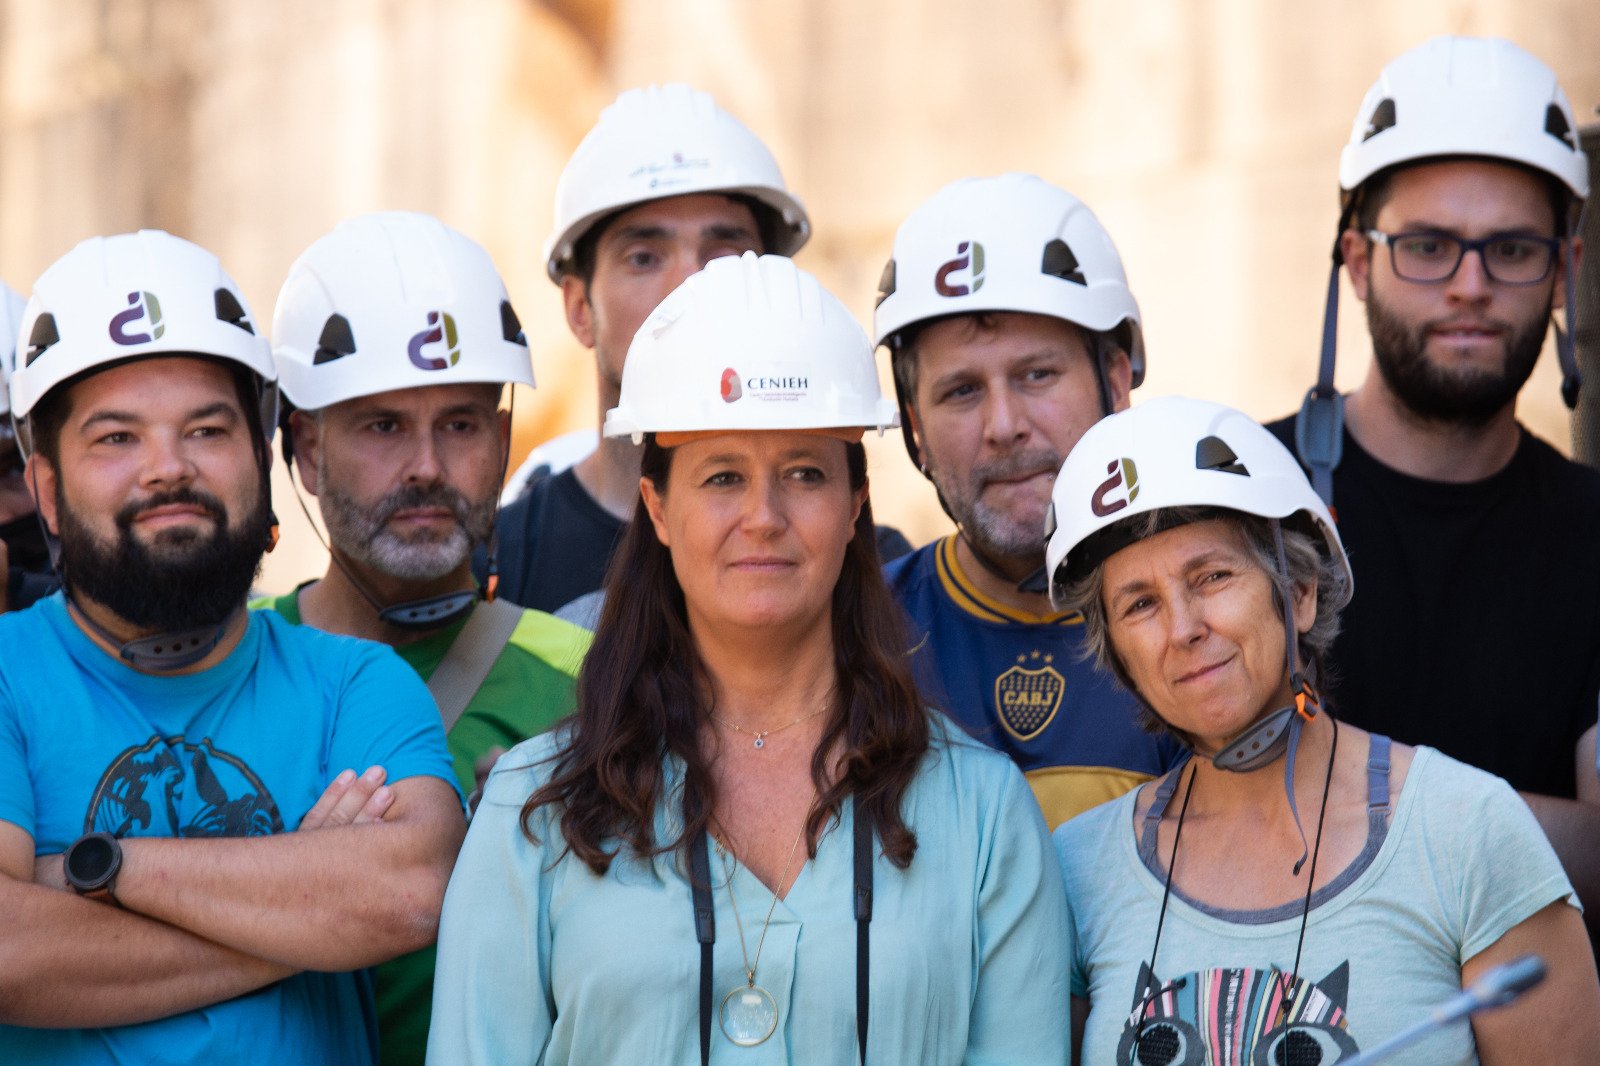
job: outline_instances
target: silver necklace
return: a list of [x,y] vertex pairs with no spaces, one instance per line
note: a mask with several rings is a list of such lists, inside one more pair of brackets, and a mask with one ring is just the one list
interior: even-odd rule
[[754,960],[749,955],[732,882],[737,860],[718,838],[716,848],[723,864],[730,901],[736,922],[744,964],[745,984],[732,989],[723,998],[719,1014],[720,1027],[731,1042],[742,1047],[756,1046],[766,1041],[775,1032],[778,1022],[778,1010],[775,999],[766,989],[756,983],[756,975],[766,935],[789,868],[809,820],[810,806],[787,854],[762,927]]
[[710,717],[719,724],[735,732],[753,737],[753,746],[757,749],[764,748],[767,737],[785,730],[818,716],[827,709],[826,705],[784,724],[765,730],[751,730],[711,712]]

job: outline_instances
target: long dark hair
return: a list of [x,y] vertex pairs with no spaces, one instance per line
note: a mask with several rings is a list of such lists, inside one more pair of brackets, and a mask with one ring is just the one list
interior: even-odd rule
[[[538,807],[556,805],[567,849],[599,875],[606,872],[614,855],[603,843],[618,839],[644,857],[687,847],[707,826],[717,798],[709,764],[698,740],[705,714],[706,673],[688,628],[684,596],[667,549],[659,542],[641,500],[608,569],[604,609],[576,685],[577,709],[554,759],[551,778],[525,802],[520,816],[524,833],[535,840],[530,823]],[[834,705],[812,759],[811,773],[820,797],[806,825],[808,854],[814,856],[820,835],[847,795],[855,795],[857,816],[869,818],[886,856],[900,868],[910,865],[917,838],[901,817],[900,803],[930,743],[930,720],[911,677],[902,615],[882,579],[870,502],[863,504],[833,592],[831,612],[837,684]],[[685,767],[682,834],[676,840],[656,841],[653,823],[664,785],[664,758],[677,757]],[[640,470],[664,495],[674,449],[661,448],[647,435]],[[866,484],[866,451],[858,443],[846,445],[849,482],[854,491]],[[830,783],[829,753],[843,747],[839,777]]]

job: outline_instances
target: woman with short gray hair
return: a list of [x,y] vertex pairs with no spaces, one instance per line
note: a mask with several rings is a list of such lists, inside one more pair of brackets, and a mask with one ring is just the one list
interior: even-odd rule
[[1169,730],[1194,756],[1165,777],[1065,824],[1054,834],[1074,927],[1072,979],[1075,1061],[1153,1064],[1213,1062],[1334,1064],[1421,1021],[1428,1009],[1499,963],[1533,951],[1544,957],[1550,977],[1523,1001],[1429,1038],[1427,1063],[1579,1061],[1600,1045],[1600,988],[1571,885],[1527,808],[1506,783],[1424,747],[1414,749],[1336,722],[1319,700],[1328,651],[1354,584],[1332,517],[1286,449],[1249,417],[1220,405],[1169,397],[1105,419],[1084,435],[1055,483],[1047,562],[1055,605],[1083,612],[1091,652],[1139,698],[1148,728]]

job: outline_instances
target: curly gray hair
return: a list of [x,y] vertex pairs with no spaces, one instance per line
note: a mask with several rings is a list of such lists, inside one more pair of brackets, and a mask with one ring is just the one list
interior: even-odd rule
[[[1319,689],[1325,688],[1328,675],[1326,659],[1340,628],[1340,614],[1352,596],[1341,567],[1320,550],[1319,539],[1285,520],[1282,530],[1288,575],[1279,572],[1271,520],[1233,510],[1211,507],[1176,507],[1141,513],[1107,528],[1127,544],[1170,529],[1200,521],[1221,520],[1236,528],[1243,536],[1252,560],[1272,581],[1275,606],[1281,614],[1296,589],[1315,585],[1317,592],[1316,614],[1310,630],[1300,636],[1299,650],[1307,680]],[[1059,605],[1082,614],[1085,624],[1084,658],[1111,672],[1139,701],[1138,724],[1148,732],[1170,732],[1188,745],[1190,738],[1162,721],[1138,691],[1111,644],[1103,601],[1103,563],[1086,576],[1064,587]]]

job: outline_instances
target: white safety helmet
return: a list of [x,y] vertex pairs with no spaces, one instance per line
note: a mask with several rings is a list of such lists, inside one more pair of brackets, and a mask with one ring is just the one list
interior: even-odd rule
[[810,222],[801,201],[788,191],[772,153],[747,127],[720,108],[709,94],[678,83],[626,91],[602,112],[597,123],[579,144],[559,178],[556,192],[553,233],[545,249],[547,272],[556,283],[573,269],[574,247],[591,226],[613,212],[652,200],[704,193],[744,194],[773,210],[778,222],[769,253],[792,256],[810,236]]
[[[10,411],[9,392],[9,383],[15,367],[18,337],[26,305],[25,298],[0,281],[0,417],[9,416]],[[0,428],[0,432],[9,432],[9,425]]]
[[[1535,56],[1504,39],[1440,36],[1407,51],[1386,66],[1361,103],[1340,160],[1341,232],[1353,222],[1362,188],[1373,176],[1394,167],[1440,158],[1475,157],[1527,166],[1553,177],[1571,196],[1567,218],[1556,218],[1557,231],[1576,234],[1579,210],[1589,191],[1588,163],[1579,143],[1575,117],[1553,71]],[[1317,380],[1308,392],[1296,421],[1296,447],[1324,501],[1333,501],[1333,472],[1342,458],[1343,400],[1335,386],[1339,290],[1338,271],[1344,259],[1336,236],[1330,268]],[[1576,406],[1581,383],[1571,325],[1576,309],[1575,272],[1570,242],[1567,247],[1565,328],[1553,322],[1563,398],[1569,409]]]
[[619,404],[605,415],[604,436],[642,440],[645,433],[756,430],[891,428],[897,424],[896,405],[879,390],[871,343],[844,305],[787,257],[749,253],[715,259],[669,294],[645,321],[633,339],[624,368]]
[[1273,520],[1299,516],[1322,541],[1327,556],[1337,562],[1347,588],[1353,589],[1353,574],[1331,515],[1306,478],[1295,458],[1269,431],[1243,413],[1220,404],[1182,397],[1161,397],[1103,419],[1086,432],[1066,459],[1053,486],[1046,555],[1052,601],[1059,605],[1065,585],[1082,578],[1131,541],[1102,533],[1126,518],[1166,508],[1219,507]]
[[897,334],[909,325],[949,315],[1004,311],[1027,312],[1058,318],[1115,338],[1129,355],[1135,388],[1144,380],[1145,362],[1138,306],[1129,288],[1122,263],[1109,234],[1086,205],[1066,191],[1030,174],[1008,173],[993,177],[962,179],[944,187],[909,215],[897,231],[891,258],[883,271],[874,319],[875,341],[894,345]]
[[529,348],[505,287],[488,253],[479,244],[427,214],[395,211],[370,214],[346,220],[311,245],[293,264],[278,297],[273,324],[273,350],[284,396],[298,409],[317,410],[354,398],[397,389],[454,383],[534,384]]
[[270,441],[276,424],[277,393],[270,346],[256,327],[242,292],[212,253],[188,241],[155,229],[85,240],[53,264],[37,279],[19,331],[17,365],[11,381],[11,406],[23,452],[31,452],[30,414],[50,391],[81,374],[131,360],[170,355],[202,355],[233,363],[249,371],[257,382],[263,442]]
[[1490,157],[1524,165],[1554,176],[1581,202],[1589,193],[1588,163],[1581,149],[1573,111],[1552,70],[1529,52],[1504,39],[1438,36],[1401,55],[1386,66],[1364,98],[1353,125],[1350,143],[1340,153],[1340,189],[1349,194],[1377,172],[1394,165],[1443,156]]

